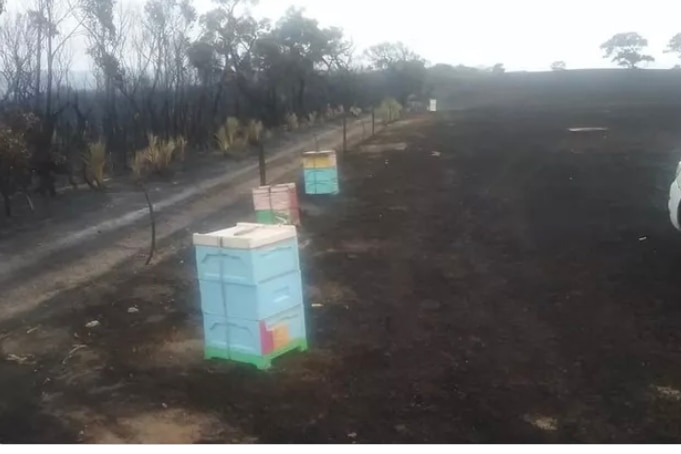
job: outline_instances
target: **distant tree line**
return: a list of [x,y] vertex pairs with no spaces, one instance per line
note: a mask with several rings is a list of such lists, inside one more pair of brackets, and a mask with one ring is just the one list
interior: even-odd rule
[[[619,66],[631,69],[636,69],[643,63],[650,63],[655,61],[654,57],[646,53],[646,49],[649,44],[647,39],[635,32],[623,32],[614,35],[600,46],[600,49],[604,51],[604,58],[608,58]],[[667,53],[676,53],[681,59],[681,33],[678,33],[670,39],[667,47],[664,52]],[[562,61],[556,61],[551,66],[552,71],[560,71],[566,69],[566,64]]]
[[[146,0],[141,10],[125,9],[116,0],[28,0],[30,5],[22,11],[5,11],[0,18],[0,192],[6,200],[17,191],[28,191],[35,178],[42,193],[55,194],[54,179],[57,174],[81,175],[90,186],[98,189],[102,165],[118,173],[133,170],[136,153],[155,144],[164,149],[182,148],[182,156],[195,150],[217,147],[215,136],[238,124],[245,138],[248,129],[290,127],[294,115],[297,124],[318,121],[379,104],[384,98],[395,97],[402,105],[424,96],[426,75],[425,60],[400,43],[381,43],[364,52],[365,65],[358,65],[352,43],[339,28],[325,28],[298,9],[290,9],[275,23],[256,19],[250,10],[254,0],[214,0],[214,8],[200,16],[190,0]],[[93,73],[76,79],[72,66],[74,59],[89,61]],[[75,39],[87,43],[87,55],[74,55]],[[5,9],[4,0],[0,0],[0,13]]]

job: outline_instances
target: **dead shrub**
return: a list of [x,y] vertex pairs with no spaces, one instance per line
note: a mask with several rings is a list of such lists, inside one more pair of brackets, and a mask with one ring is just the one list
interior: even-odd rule
[[294,131],[298,129],[299,127],[299,123],[298,116],[294,113],[289,113],[286,117],[286,124],[289,131]]
[[166,175],[170,172],[176,147],[176,143],[173,139],[167,140],[163,140],[152,134],[148,134],[148,146],[144,149],[140,150],[136,152],[131,165],[134,176],[140,178],[149,175]]
[[250,144],[255,145],[259,144],[262,140],[265,130],[263,123],[259,120],[251,120],[248,125],[247,134],[247,139]]
[[105,144],[101,141],[88,144],[85,152],[82,158],[85,169],[85,175],[87,180],[94,186],[99,189],[104,187],[105,174],[108,161]]
[[216,145],[221,153],[226,156],[232,155],[244,145],[245,141],[242,136],[241,125],[238,119],[234,117],[228,117],[224,124],[220,127],[214,137]]

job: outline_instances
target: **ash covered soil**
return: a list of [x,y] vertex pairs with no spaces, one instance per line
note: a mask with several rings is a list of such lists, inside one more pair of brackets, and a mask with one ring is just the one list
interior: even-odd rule
[[[681,153],[673,149],[681,137],[681,108],[643,107],[614,109],[584,106],[555,111],[493,108],[424,116],[401,121],[341,159],[341,194],[332,198],[301,196],[304,214],[300,238],[310,350],[280,357],[268,373],[240,364],[203,360],[201,318],[190,231],[161,246],[177,250],[150,268],[132,262],[85,286],[63,292],[37,309],[0,325],[0,442],[319,442],[681,442],[681,234],[672,230],[666,210],[667,191]],[[195,232],[218,228],[253,217],[246,197],[238,205],[195,223]],[[569,133],[567,127],[604,126],[608,131]],[[99,327],[84,327],[96,319]]]

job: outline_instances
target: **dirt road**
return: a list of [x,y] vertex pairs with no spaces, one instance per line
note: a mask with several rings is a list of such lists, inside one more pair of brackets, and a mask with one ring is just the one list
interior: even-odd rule
[[[143,195],[137,188],[128,183],[114,187],[102,194],[92,192],[72,194],[57,200],[63,207],[70,207],[75,213],[57,211],[54,215],[23,229],[19,227],[30,221],[32,217],[26,217],[11,226],[14,232],[6,232],[0,243],[0,285],[3,289],[0,299],[0,321],[16,317],[36,308],[64,290],[95,280],[115,267],[128,261],[138,267],[148,253],[150,240],[149,215]],[[154,182],[148,185],[157,219],[156,236],[158,241],[166,241],[168,247],[160,249],[155,256],[156,261],[177,251],[171,238],[175,235],[187,235],[195,221],[216,212],[227,211],[231,205],[250,196],[250,190],[259,185],[257,162],[254,157],[233,168],[228,163],[216,161],[206,174],[204,166],[178,176],[177,181]],[[326,125],[315,133],[311,131],[281,143],[267,158],[267,181],[288,181],[291,174],[294,178],[300,166],[300,152],[317,148],[342,149],[342,125]],[[364,117],[348,122],[346,139],[351,146],[369,136],[371,124],[370,118]],[[87,205],[101,203],[103,199],[111,200],[110,205],[96,207]],[[87,203],[77,208],[83,199],[90,199]]]
[[[652,108],[612,112],[589,106],[565,112],[502,110],[470,111],[418,118],[388,130],[341,162],[342,194],[332,198],[302,198],[305,214],[301,238],[311,351],[279,358],[270,372],[263,373],[243,365],[203,361],[199,304],[189,234],[169,238],[173,250],[159,266],[145,270],[123,265],[101,279],[59,294],[42,306],[0,324],[0,340],[5,361],[0,361],[0,441],[184,442],[681,442],[681,235],[671,230],[665,209],[667,188],[680,155],[671,149],[681,138],[681,110]],[[251,217],[247,201],[192,223],[192,230],[208,230]],[[608,126],[606,133],[569,134],[568,126]],[[90,330],[84,325],[95,319],[101,324]]]

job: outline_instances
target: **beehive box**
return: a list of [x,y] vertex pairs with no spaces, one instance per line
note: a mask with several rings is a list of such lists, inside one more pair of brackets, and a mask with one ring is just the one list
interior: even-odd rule
[[305,194],[339,194],[338,172],[336,167],[332,168],[308,168],[304,169]]
[[199,280],[202,313],[227,317],[233,317],[257,320],[265,319],[278,313],[296,306],[302,304],[303,297],[300,271],[295,271],[271,278],[256,285],[246,285],[216,280]]
[[303,297],[296,230],[295,226],[240,223],[234,227],[207,234],[195,234],[194,238],[205,335],[205,354],[207,358],[222,358],[251,363],[263,368],[268,367],[272,358],[296,348],[302,349],[306,347],[303,307]]
[[205,280],[248,285],[256,285],[273,277],[300,270],[296,227],[281,225],[266,225],[246,223],[240,223],[235,227],[207,234],[195,234],[193,238],[197,263],[198,280]]
[[326,150],[324,151],[312,151],[303,153],[303,166],[305,169],[326,168],[332,168],[337,167],[337,163],[336,152],[333,150]]
[[308,349],[307,343],[304,307],[300,305],[259,321],[213,315],[204,315],[205,355],[207,359],[219,358],[252,364],[261,369],[269,368],[273,359],[292,350],[304,351]]
[[270,186],[261,186],[252,190],[254,208],[256,213],[256,219],[258,223],[265,224],[283,224],[300,225],[300,218],[297,192],[295,183],[287,183]]

